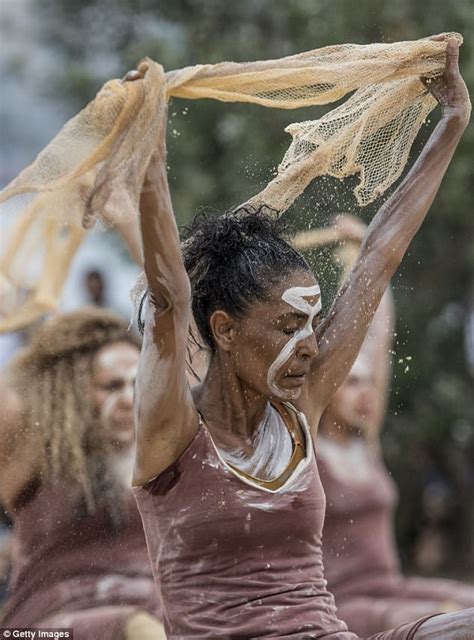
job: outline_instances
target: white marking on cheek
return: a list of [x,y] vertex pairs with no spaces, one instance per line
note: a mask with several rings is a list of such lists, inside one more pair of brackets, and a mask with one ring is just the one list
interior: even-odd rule
[[134,392],[134,384],[137,373],[137,365],[131,366],[121,372],[121,376],[123,380],[123,386],[122,388],[111,393],[102,406],[100,413],[102,419],[108,421],[114,413],[118,404],[120,403],[121,399],[126,399],[131,402],[133,402]]
[[116,393],[112,393],[106,400],[103,404],[101,408],[100,415],[103,422],[107,423],[114,412],[118,403],[120,396]]
[[294,287],[287,290],[283,293],[282,298],[287,303],[308,316],[307,320],[304,326],[294,334],[280,352],[268,370],[267,379],[267,383],[271,391],[276,395],[280,397],[285,397],[286,395],[276,384],[275,379],[278,371],[293,354],[298,343],[311,335],[313,331],[312,323],[315,315],[321,311],[322,306],[320,297],[315,305],[311,305],[305,298],[321,294],[319,285],[315,285],[311,287]]
[[138,366],[133,366],[135,367],[130,367],[128,371],[124,375],[124,387],[122,393],[126,396],[129,401],[133,402],[135,385],[135,381],[137,376]]

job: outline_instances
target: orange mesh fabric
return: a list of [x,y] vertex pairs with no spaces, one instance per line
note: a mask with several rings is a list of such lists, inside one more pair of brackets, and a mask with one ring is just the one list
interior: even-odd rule
[[[423,40],[385,44],[331,46],[277,60],[242,63],[223,62],[215,65],[199,65],[166,73],[166,96],[192,99],[211,98],[227,102],[250,102],[273,108],[294,109],[305,106],[327,104],[353,93],[346,102],[318,120],[293,124],[286,128],[293,140],[279,167],[277,176],[258,194],[247,202],[255,206],[263,204],[274,210],[285,211],[313,179],[324,174],[342,178],[356,173],[361,178],[354,192],[360,205],[366,205],[380,195],[400,176],[417,132],[436,102],[419,80],[420,76],[432,77],[441,74],[445,64],[446,41]],[[25,220],[52,217],[61,222],[47,232],[53,235],[65,232],[67,224],[91,227],[97,214],[112,223],[137,215],[141,184],[160,130],[161,66],[148,59],[142,63],[147,69],[144,79],[132,82],[108,81],[90,104],[69,122],[28,167],[0,193],[0,203],[10,200],[9,208],[17,208]],[[0,330],[22,324],[23,304],[2,306],[1,291],[25,282],[21,267],[13,267],[10,250],[8,259],[3,259],[0,283]],[[38,280],[29,282],[30,298],[41,288],[39,279],[49,277],[45,264],[39,271]],[[48,240],[49,251],[66,251],[53,237]],[[33,194],[27,201],[14,196]],[[71,241],[70,250],[75,250],[75,243]],[[451,34],[461,42],[460,34]],[[52,295],[47,303],[53,307]]]

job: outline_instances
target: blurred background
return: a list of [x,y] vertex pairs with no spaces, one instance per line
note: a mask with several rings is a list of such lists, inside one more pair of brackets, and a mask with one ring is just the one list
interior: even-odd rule
[[[105,80],[121,76],[145,55],[157,60],[168,70],[195,64],[275,58],[331,44],[385,42],[414,39],[445,31],[461,31],[465,39],[461,52],[461,69],[472,94],[474,83],[474,8],[472,0],[358,0],[240,0],[234,3],[207,0],[4,0],[0,4],[0,112],[1,124],[0,187],[8,183],[46,145],[67,120],[93,98]],[[397,327],[393,353],[393,375],[390,409],[383,433],[384,457],[401,491],[396,527],[403,565],[409,571],[474,579],[474,133],[472,124],[466,133],[425,224],[393,282],[397,311]],[[317,108],[281,112],[257,106],[174,100],[170,106],[168,134],[170,181],[178,224],[185,224],[204,206],[223,212],[260,190],[271,178],[291,139],[283,130],[290,122],[317,118],[325,110]],[[111,306],[125,316],[131,312],[127,294],[138,273],[113,233],[92,233],[75,259],[61,305],[69,309],[85,302]],[[318,179],[286,214],[295,230],[328,225],[336,213],[351,213],[369,221],[384,198],[363,210],[356,205],[350,179],[343,184],[331,179]],[[322,282],[326,309],[337,287],[338,270],[328,250],[310,254],[311,263]],[[422,130],[411,153],[414,159],[440,116],[437,109]],[[19,336],[3,336],[0,341],[0,363],[7,360]]]

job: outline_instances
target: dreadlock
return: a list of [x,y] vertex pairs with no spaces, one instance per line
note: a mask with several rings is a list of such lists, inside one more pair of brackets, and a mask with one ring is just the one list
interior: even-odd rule
[[106,463],[108,448],[103,430],[99,428],[92,401],[91,379],[94,357],[103,346],[118,342],[126,342],[139,347],[140,342],[128,329],[126,324],[111,312],[91,307],[59,315],[44,323],[35,333],[30,343],[14,361],[10,369],[11,382],[21,395],[25,409],[24,416],[26,432],[39,433],[40,446],[38,451],[42,472],[46,477],[66,479],[79,485],[86,513],[92,513],[99,504],[106,507],[115,525],[120,517],[120,490]]

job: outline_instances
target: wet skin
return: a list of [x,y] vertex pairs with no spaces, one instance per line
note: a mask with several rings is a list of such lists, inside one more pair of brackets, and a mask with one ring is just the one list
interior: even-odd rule
[[[253,433],[263,419],[268,402],[294,401],[298,398],[305,384],[313,361],[319,352],[315,332],[319,322],[319,315],[315,315],[312,321],[313,331],[295,344],[288,357],[275,372],[274,379],[277,394],[269,387],[268,376],[269,370],[287,344],[308,323],[308,316],[283,299],[285,292],[296,287],[312,290],[317,283],[312,273],[298,270],[291,273],[269,289],[267,297],[263,300],[254,301],[243,319],[235,319],[223,311],[215,311],[211,318],[211,325],[216,345],[205,380],[193,390],[194,400],[207,425],[220,447],[250,449]],[[313,308],[319,301],[319,295],[311,295],[303,298]]]
[[[267,401],[276,399],[269,391],[266,374],[289,338],[284,336],[270,305],[257,312],[260,304],[251,305],[250,313],[238,323],[219,310],[212,317],[212,329],[217,347],[205,381],[193,398],[189,390],[186,369],[188,330],[191,319],[191,286],[183,263],[179,236],[173,212],[166,170],[166,78],[161,71],[161,93],[157,102],[162,129],[157,137],[158,144],[147,170],[140,200],[140,214],[145,270],[151,304],[146,314],[144,341],[137,378],[136,410],[137,420],[137,452],[134,484],[143,484],[177,460],[195,436],[199,427],[199,409],[209,425],[220,433],[231,433],[244,439],[252,434],[262,419]],[[329,313],[317,330],[318,340],[311,334],[275,376],[275,383],[306,414],[312,433],[316,433],[321,415],[335,392],[347,376],[386,288],[426,215],[469,120],[470,106],[467,90],[458,70],[458,43],[451,39],[447,45],[445,73],[426,84],[442,107],[442,117],[420,155],[408,174],[372,219],[353,268],[340,290]],[[273,300],[276,305],[285,304],[280,298],[288,288],[315,285],[313,277],[307,273],[305,283],[299,279],[285,283]],[[307,300],[313,307],[317,300]]]

